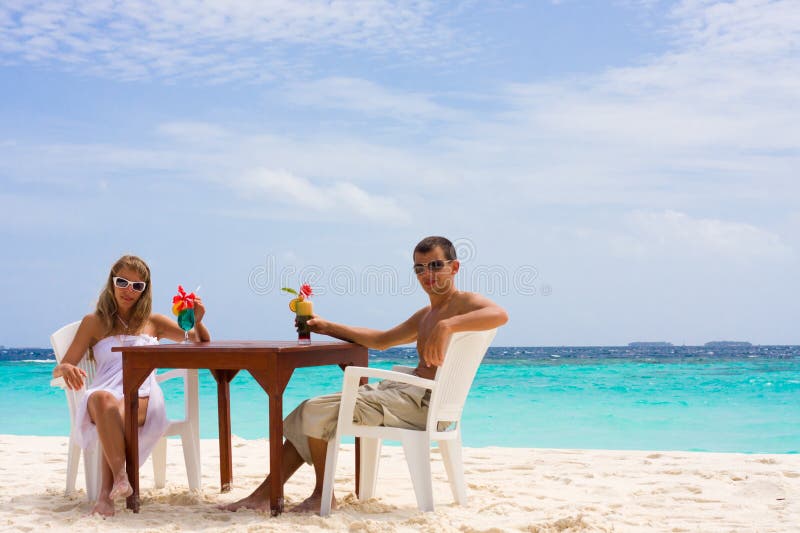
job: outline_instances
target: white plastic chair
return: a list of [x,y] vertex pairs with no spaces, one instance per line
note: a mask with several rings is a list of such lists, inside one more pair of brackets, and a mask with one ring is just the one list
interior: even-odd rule
[[[171,420],[163,438],[157,443],[152,453],[155,483],[156,489],[165,487],[167,436],[179,435],[181,438],[189,487],[194,490],[200,488],[201,468],[199,449],[199,428],[198,375],[197,370],[179,369],[156,375],[156,379],[160,383],[173,378],[183,378],[184,384],[185,416],[183,420]],[[87,373],[83,388],[75,392],[68,388],[63,378],[52,379],[51,385],[64,389],[69,409],[71,426],[68,449],[68,458],[66,488],[66,494],[72,493],[75,489],[79,461],[82,450],[84,453],[84,465],[87,496],[90,501],[96,501],[100,486],[103,455],[102,445],[98,442],[92,449],[83,451],[76,443],[75,436],[77,429],[74,422],[77,407],[95,376],[95,364],[88,356],[88,351],[77,365]],[[51,335],[51,342],[57,362],[60,363],[72,342],[81,322],[74,322],[63,327]]]
[[[424,512],[434,510],[431,468],[430,448],[433,441],[438,442],[455,502],[463,506],[467,499],[462,460],[460,423],[464,404],[478,368],[496,333],[496,329],[484,331],[466,332],[454,334],[448,347],[443,365],[437,369],[435,380],[425,379],[411,374],[412,368],[395,366],[392,371],[371,368],[350,366],[345,369],[337,430],[336,435],[328,442],[320,515],[330,515],[333,485],[341,437],[349,435],[361,438],[359,500],[363,501],[373,497],[377,478],[382,439],[402,442],[419,509]],[[426,429],[415,430],[378,426],[359,425],[352,422],[359,382],[362,377],[389,379],[431,389],[431,394]]]

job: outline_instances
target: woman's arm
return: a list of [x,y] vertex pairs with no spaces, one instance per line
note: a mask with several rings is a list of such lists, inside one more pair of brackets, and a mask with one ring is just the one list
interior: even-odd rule
[[[175,321],[164,315],[160,314],[153,314],[150,318],[155,327],[158,338],[166,338],[174,341],[179,342],[184,340],[184,332]],[[189,338],[193,341],[198,342],[206,342],[211,340],[210,334],[208,330],[202,322],[205,314],[205,308],[201,298],[194,299],[195,324],[194,328],[189,332]]]
[[91,314],[84,317],[69,348],[59,364],[54,368],[53,373],[54,378],[62,377],[69,388],[73,390],[78,390],[82,388],[86,374],[84,370],[76,366],[81,360],[89,348],[93,345],[100,333],[99,332],[102,328],[99,318],[95,314]]

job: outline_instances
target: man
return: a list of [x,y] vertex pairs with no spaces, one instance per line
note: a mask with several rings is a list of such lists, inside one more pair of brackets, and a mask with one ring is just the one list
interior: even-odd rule
[[[333,323],[315,315],[308,323],[313,332],[351,341],[370,348],[383,349],[416,341],[419,361],[414,373],[423,378],[434,379],[437,366],[442,364],[452,334],[456,332],[493,329],[507,323],[508,315],[502,308],[481,295],[457,290],[453,280],[460,267],[453,244],[444,237],[433,236],[423,239],[414,250],[414,270],[422,287],[429,296],[430,304],[413,314],[408,320],[388,330],[382,331]],[[314,465],[316,483],[311,496],[291,510],[314,511],[319,509],[324,478],[327,441],[335,435],[340,393],[307,400],[295,409],[284,421],[283,471],[281,475],[284,484],[304,462]],[[386,380],[376,385],[365,385],[360,388],[353,420],[361,424],[421,429],[425,428],[430,391],[414,386]],[[265,511],[269,509],[269,477],[248,497],[222,508],[233,511],[243,507]]]

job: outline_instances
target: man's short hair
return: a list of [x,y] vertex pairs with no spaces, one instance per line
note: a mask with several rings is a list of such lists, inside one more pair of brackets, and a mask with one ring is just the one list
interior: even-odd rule
[[437,247],[441,248],[445,256],[445,260],[455,260],[457,259],[455,247],[449,239],[439,236],[430,236],[421,240],[416,246],[413,253],[427,253]]

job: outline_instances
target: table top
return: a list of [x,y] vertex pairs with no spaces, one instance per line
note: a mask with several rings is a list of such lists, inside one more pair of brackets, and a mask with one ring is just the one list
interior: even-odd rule
[[341,341],[316,341],[309,345],[298,345],[296,341],[247,341],[223,340],[219,341],[162,344],[138,346],[113,346],[112,351],[122,352],[124,382],[129,379],[138,386],[144,378],[138,371],[148,371],[154,368],[204,368],[212,370],[224,370],[247,369],[253,375],[266,372],[270,380],[274,379],[287,383],[294,368],[327,365],[368,365],[368,349],[362,345]]
[[308,345],[300,345],[295,341],[274,341],[270,340],[260,341],[220,340],[220,341],[160,344],[156,345],[130,346],[121,346],[113,347],[112,351],[131,353],[146,353],[156,351],[160,353],[180,353],[212,351],[221,353],[230,352],[240,352],[290,353],[321,350],[328,351],[346,350],[354,348],[364,348],[360,345],[344,341],[313,341]]

